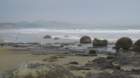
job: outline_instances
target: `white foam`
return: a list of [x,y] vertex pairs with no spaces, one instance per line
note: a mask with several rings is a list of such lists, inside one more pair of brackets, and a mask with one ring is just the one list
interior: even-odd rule
[[[39,28],[41,29],[18,29],[2,30],[0,31],[0,35],[5,33],[6,34],[15,35],[11,37],[10,35],[10,38],[14,37],[12,38],[17,38],[18,36],[18,39],[28,37],[26,38],[40,39],[43,38],[44,35],[52,35],[53,37],[57,37],[65,39],[79,39],[81,36],[86,35],[91,36],[93,38],[97,37],[98,38],[107,39],[111,41],[117,40],[119,38],[124,36],[132,38],[133,40],[140,39],[140,30],[138,29],[139,30],[135,29],[121,30],[105,30],[101,29],[103,30],[99,29],[101,30],[97,29],[43,29]],[[7,36],[6,38],[8,38]],[[27,39],[25,39],[27,40],[29,40]],[[32,39],[29,39],[30,40]]]

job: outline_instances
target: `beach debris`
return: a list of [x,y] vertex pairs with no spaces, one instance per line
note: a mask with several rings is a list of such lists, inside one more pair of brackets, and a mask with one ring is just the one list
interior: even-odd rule
[[106,47],[108,45],[108,41],[106,40],[102,40],[95,38],[93,41],[93,46],[96,47]]
[[30,63],[22,65],[18,68],[17,69],[12,71],[9,77],[10,78],[76,78],[70,71],[63,67],[59,65],[53,64],[49,64],[38,62],[34,63]]
[[90,37],[88,36],[84,36],[80,38],[80,43],[85,44],[93,42],[92,41]]
[[130,38],[126,37],[121,37],[123,38],[118,39],[116,43],[115,44],[115,48],[117,52],[121,49],[125,50],[129,50],[130,48],[133,44],[132,40]]

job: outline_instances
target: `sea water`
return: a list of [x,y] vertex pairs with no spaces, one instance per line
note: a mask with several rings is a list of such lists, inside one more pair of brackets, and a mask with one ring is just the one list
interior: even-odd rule
[[65,29],[43,28],[24,28],[22,29],[5,29],[0,31],[0,38],[4,40],[4,41],[11,42],[40,42],[44,40],[43,37],[46,35],[50,35],[54,38],[56,37],[62,39],[68,39],[75,40],[79,40],[80,38],[81,37],[85,35],[90,36],[92,39],[97,38],[102,39],[106,39],[110,41],[116,41],[118,38],[123,37],[129,37],[133,39],[134,40],[140,39],[140,29],[66,29],[65,27]]

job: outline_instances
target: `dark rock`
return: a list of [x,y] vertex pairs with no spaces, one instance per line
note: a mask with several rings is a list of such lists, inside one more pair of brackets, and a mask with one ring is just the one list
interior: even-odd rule
[[108,55],[107,58],[108,60],[112,60],[116,58],[115,57],[114,55]]
[[80,43],[84,44],[91,43],[92,40],[91,39],[89,36],[84,36],[80,38]]
[[71,64],[78,65],[79,63],[75,61],[70,62],[68,63]]
[[89,50],[89,55],[92,55],[97,56],[96,50]]
[[131,39],[127,37],[123,37],[119,39],[118,39],[116,43],[115,44],[115,48],[117,51],[121,49],[128,50],[129,50],[133,43]]
[[140,46],[140,40],[137,40],[134,45],[139,46]]
[[132,50],[138,52],[140,52],[140,39],[136,41],[133,46]]
[[95,38],[93,41],[93,46],[96,47],[106,47],[108,45],[108,41],[106,40],[100,40]]
[[51,35],[46,35],[42,38],[47,39],[51,39],[52,38]]

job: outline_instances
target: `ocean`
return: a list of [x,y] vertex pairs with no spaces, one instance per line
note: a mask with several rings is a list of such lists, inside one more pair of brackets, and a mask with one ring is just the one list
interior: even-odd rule
[[86,35],[90,36],[92,39],[97,38],[102,39],[106,39],[110,41],[116,41],[118,38],[123,37],[129,37],[135,41],[135,40],[140,39],[140,29],[114,29],[110,28],[112,29],[106,28],[107,29],[101,28],[103,29],[88,29],[84,28],[86,29],[68,28],[64,28],[60,29],[59,27],[59,29],[55,28],[24,28],[20,29],[8,29],[0,30],[0,39],[5,41],[6,42],[41,42],[45,39],[42,38],[46,35],[50,35],[54,38],[57,37],[61,39],[65,39],[78,40],[83,36]]

